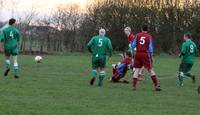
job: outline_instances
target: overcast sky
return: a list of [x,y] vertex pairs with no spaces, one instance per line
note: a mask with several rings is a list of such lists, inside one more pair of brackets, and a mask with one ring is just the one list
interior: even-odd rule
[[7,2],[5,3],[4,4],[3,10],[1,10],[0,20],[2,21],[6,21],[7,20],[11,17],[16,17],[14,18],[20,17],[24,15],[30,11],[31,11],[32,6],[40,15],[47,14],[48,14],[60,4],[79,4],[82,9],[84,9],[88,1],[89,0],[3,0]]

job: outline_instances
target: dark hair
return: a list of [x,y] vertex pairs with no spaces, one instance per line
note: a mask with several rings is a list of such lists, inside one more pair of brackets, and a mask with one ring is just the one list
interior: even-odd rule
[[9,21],[9,25],[11,25],[15,24],[16,20],[17,19],[11,18]]
[[145,23],[142,27],[142,31],[148,31],[148,25],[146,24]]
[[192,35],[190,33],[186,33],[184,34],[187,38],[192,39]]
[[132,57],[132,53],[129,51],[128,50],[125,54],[129,57]]

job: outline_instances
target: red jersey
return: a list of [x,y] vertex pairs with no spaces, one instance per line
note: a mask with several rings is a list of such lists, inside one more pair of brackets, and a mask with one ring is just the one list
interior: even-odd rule
[[136,35],[136,39],[134,41],[132,45],[132,47],[137,49],[136,53],[137,52],[152,53],[153,53],[152,37],[151,35],[150,35],[146,32],[141,32]]
[[132,58],[130,57],[126,58],[121,62],[124,64],[128,65],[132,63]]
[[134,41],[135,37],[135,35],[131,34],[128,36],[128,40],[130,44],[131,43]]

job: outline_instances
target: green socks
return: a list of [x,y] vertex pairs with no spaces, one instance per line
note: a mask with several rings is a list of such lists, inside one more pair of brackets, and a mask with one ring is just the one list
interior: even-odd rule
[[[99,74],[99,79],[98,86],[102,86],[103,85],[103,81],[105,76],[105,71],[101,71]],[[92,70],[92,77],[95,78],[96,78],[98,73],[97,72],[96,70]]]
[[97,74],[97,71],[96,70],[92,70],[92,77],[95,78],[96,78]]
[[6,69],[10,69],[10,60],[6,60],[5,62],[6,66],[5,64],[6,68]]
[[179,85],[182,86],[183,86],[183,82],[184,74],[183,72],[180,72],[178,76],[179,81]]
[[103,86],[103,80],[105,76],[105,72],[103,70],[101,73],[100,71],[99,77],[99,81],[98,86]]
[[14,66],[14,75],[17,76],[18,76],[18,72],[19,68],[17,63],[15,63]]
[[192,79],[193,79],[193,77],[192,73],[189,72],[187,73],[180,72],[178,76],[179,81],[179,85],[182,86],[183,86],[183,82],[184,76],[185,75]]

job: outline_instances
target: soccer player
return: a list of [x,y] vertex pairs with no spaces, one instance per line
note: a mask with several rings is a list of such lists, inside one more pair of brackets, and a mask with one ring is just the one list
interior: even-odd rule
[[182,57],[182,59],[179,69],[179,76],[178,74],[179,84],[181,86],[183,86],[183,81],[184,75],[190,77],[193,81],[194,84],[195,82],[195,77],[191,72],[192,67],[194,63],[195,58],[197,50],[196,44],[192,41],[192,37],[189,33],[185,33],[183,38],[185,41],[182,45],[182,47],[180,57]]
[[125,76],[127,72],[130,68],[132,63],[132,56],[131,52],[128,51],[124,54],[126,55],[121,54],[122,58],[122,60],[120,64],[114,64],[113,67],[113,76],[111,78],[111,82],[120,83],[128,83],[128,81],[124,80],[125,81],[120,81],[120,79],[121,79]]
[[106,32],[105,29],[100,29],[99,31],[99,35],[95,36],[89,41],[88,45],[87,45],[89,50],[92,54],[92,78],[90,82],[90,85],[93,85],[97,76],[98,72],[99,74],[99,79],[98,86],[102,86],[103,84],[103,80],[105,76],[105,70],[104,70],[106,66],[107,58],[108,55],[109,59],[108,59],[109,61],[112,55],[112,46],[111,42],[109,38],[105,36]]
[[[136,48],[133,49],[132,46],[131,46],[135,38],[135,35],[131,33],[131,28],[130,27],[126,27],[124,30],[125,35],[128,37],[129,46],[128,47],[128,51],[132,53],[132,56],[133,58],[136,51]],[[142,81],[141,75],[142,77],[144,74],[144,67],[142,67],[139,72],[139,75],[138,80],[141,81]]]
[[132,42],[134,41],[135,35],[134,36],[131,32],[131,28],[130,27],[126,27],[124,30],[125,35],[128,37],[129,46],[128,47],[128,51],[132,53],[133,55],[134,51],[131,46]]
[[14,70],[14,78],[18,79],[19,78],[18,73],[18,67],[17,56],[19,53],[19,46],[20,34],[18,30],[18,29],[15,28],[14,25],[16,21],[15,19],[11,18],[9,21],[9,25],[7,27],[3,28],[2,32],[3,34],[3,39],[2,37],[1,42],[3,42],[4,46],[4,51],[6,59],[6,70],[4,74],[4,76],[7,76],[10,70],[11,61],[11,57],[12,59]]
[[143,25],[142,28],[142,32],[138,33],[132,44],[132,47],[137,49],[136,54],[134,59],[134,63],[135,71],[133,77],[133,90],[136,90],[138,79],[140,69],[144,66],[148,71],[151,74],[151,78],[154,84],[155,90],[156,91],[161,91],[161,89],[155,72],[152,66],[151,55],[152,57],[153,49],[152,40],[152,36],[148,34],[148,27],[147,25]]

